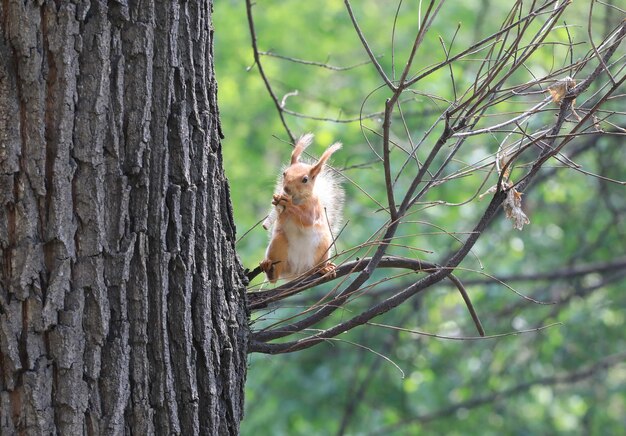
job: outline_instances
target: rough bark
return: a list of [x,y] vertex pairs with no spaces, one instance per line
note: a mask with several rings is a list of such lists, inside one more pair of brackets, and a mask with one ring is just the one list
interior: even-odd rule
[[242,273],[234,252],[234,230],[227,183],[223,174],[212,48],[211,2],[42,1],[2,0],[0,10],[0,434],[237,434],[242,413],[247,331]]

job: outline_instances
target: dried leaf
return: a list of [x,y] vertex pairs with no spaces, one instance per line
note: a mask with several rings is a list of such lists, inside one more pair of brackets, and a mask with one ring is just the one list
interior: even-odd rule
[[512,221],[514,229],[522,230],[524,225],[530,223],[529,219],[523,211],[521,207],[521,203],[522,193],[518,192],[514,187],[508,190],[506,199],[504,200],[503,205],[505,211],[506,217]]
[[549,92],[552,98],[553,102],[558,103],[560,103],[562,99],[567,91],[566,90],[565,85],[556,85],[549,88],[548,89]]
[[[507,195],[502,204],[507,218],[511,220],[515,229],[522,230],[524,225],[530,223],[529,219],[523,211],[521,206],[523,194],[515,189],[512,182],[504,179],[501,186],[502,190],[506,190]],[[497,192],[497,185],[494,185],[487,190],[483,194],[479,195],[479,201],[489,194]]]
[[548,87],[548,91],[550,94],[554,103],[560,104],[563,99],[569,90],[576,86],[576,81],[568,76],[558,81],[554,84],[552,86]]

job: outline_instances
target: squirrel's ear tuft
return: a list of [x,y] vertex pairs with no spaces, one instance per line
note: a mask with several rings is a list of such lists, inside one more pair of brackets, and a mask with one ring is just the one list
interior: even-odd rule
[[298,162],[299,158],[301,154],[311,143],[314,136],[311,132],[301,136],[296,143],[293,151],[291,157],[291,163],[292,165]]
[[338,142],[331,145],[322,155],[317,163],[313,167],[310,172],[311,176],[314,177],[318,175],[321,171],[323,167],[326,162],[335,151],[339,150],[343,145],[339,142]]

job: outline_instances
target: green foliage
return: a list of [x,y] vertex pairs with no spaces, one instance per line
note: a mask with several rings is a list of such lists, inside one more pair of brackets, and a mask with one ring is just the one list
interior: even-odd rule
[[[538,332],[473,341],[453,341],[369,325],[349,332],[332,341],[297,353],[277,356],[251,355],[243,433],[258,435],[336,434],[351,403],[355,407],[345,434],[444,434],[448,435],[619,434],[626,424],[626,364],[597,364],[610,356],[626,351],[625,323],[626,315],[625,272],[616,270],[577,275],[557,279],[509,282],[515,291],[549,304],[535,304],[482,274],[499,276],[548,273],[580,264],[611,262],[626,256],[626,198],[623,187],[569,169],[545,169],[546,178],[524,194],[524,208],[533,222],[518,233],[502,215],[496,218],[457,272],[465,282],[489,335],[561,323]],[[265,217],[278,170],[287,161],[291,148],[274,106],[254,65],[244,1],[219,1],[214,8],[216,63],[226,171],[229,177],[239,237]],[[257,1],[254,10],[259,49],[286,56],[339,66],[355,65],[368,60],[342,2],[267,1]],[[310,152],[315,155],[336,139],[345,145],[332,159],[354,183],[346,183],[348,228],[338,242],[340,251],[365,241],[388,219],[371,198],[385,199],[384,178],[376,157],[380,141],[367,128],[380,129],[380,115],[359,123],[338,123],[288,116],[289,125],[296,135],[312,130],[317,136]],[[387,94],[376,90],[382,83],[371,63],[341,72],[264,56],[261,61],[279,98],[297,89],[298,95],[286,99],[287,109],[310,116],[344,120],[381,111]],[[400,246],[389,252],[436,262],[461,244],[449,234],[464,240],[489,201],[472,198],[491,186],[479,186],[486,173],[477,172],[430,192],[410,219],[416,221],[398,232]],[[454,46],[460,49],[494,32],[511,5],[485,0],[446,3],[418,53],[414,73],[445,58],[438,36],[449,46],[460,22]],[[379,323],[450,336],[476,336],[475,330],[458,291],[442,284],[375,320]],[[393,60],[390,48],[396,2],[366,1],[352,2],[360,25],[385,71],[400,73],[417,32],[418,2],[404,2],[396,23]],[[575,159],[586,171],[621,180],[626,172],[626,149],[609,136]],[[570,27],[559,26],[547,40],[560,43],[574,40],[574,60],[589,49],[585,5],[582,1],[560,19]],[[516,73],[511,83],[523,83],[566,64],[570,59],[566,45],[552,44],[539,49],[526,73]],[[417,93],[408,113],[412,138],[420,138],[445,107],[445,103]],[[281,308],[252,315],[254,329],[297,313],[332,289],[322,288],[296,296]],[[258,225],[237,246],[244,266],[254,268],[262,258],[267,241],[267,233]],[[505,134],[497,133],[472,140],[471,152],[458,156],[454,170],[492,155]],[[442,69],[418,90],[425,93],[453,99],[449,69]],[[462,93],[473,84],[479,63],[466,62],[453,68],[457,92]],[[617,23],[612,8],[594,8],[594,41],[606,33],[605,23]],[[497,123],[504,112],[516,111],[533,100],[518,98],[499,105],[487,122]],[[375,292],[364,295],[351,310],[385,297],[389,285],[382,283]],[[354,314],[342,309],[316,329],[329,327]],[[371,282],[392,277],[397,271],[379,271]],[[394,138],[403,138],[403,123],[395,119]],[[403,193],[411,179],[399,179],[396,190]],[[539,129],[549,118],[538,118],[528,129]],[[576,147],[593,138],[583,136],[570,145]],[[365,248],[344,257],[366,256]],[[413,274],[400,278],[405,283],[416,280]],[[432,143],[417,154],[423,160]],[[512,178],[523,174],[523,168],[514,170]],[[497,175],[492,174],[488,183],[495,184]],[[429,207],[438,200],[447,204]]]

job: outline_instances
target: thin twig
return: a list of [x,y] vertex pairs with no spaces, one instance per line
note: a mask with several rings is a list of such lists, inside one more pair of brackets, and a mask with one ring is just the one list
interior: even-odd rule
[[376,69],[383,80],[389,88],[395,91],[395,87],[385,73],[371,49],[361,30],[355,17],[351,6],[349,0],[343,0],[353,25],[362,44]]
[[252,8],[253,4],[251,0],[246,0],[246,4],[247,16],[253,52],[254,60],[260,75],[270,96],[273,101],[286,132],[292,142],[295,143],[296,138],[295,137],[288,126],[283,113],[283,109],[266,75],[261,62],[260,55],[257,44],[257,38],[254,23]]
[[369,60],[365,61],[352,65],[344,67],[335,66],[325,63],[305,60],[287,56],[278,54],[270,51],[260,51],[259,54],[264,56],[273,57],[279,59],[284,60],[295,63],[312,66],[316,66],[322,68],[334,71],[346,71],[360,67],[369,64],[370,62]]

